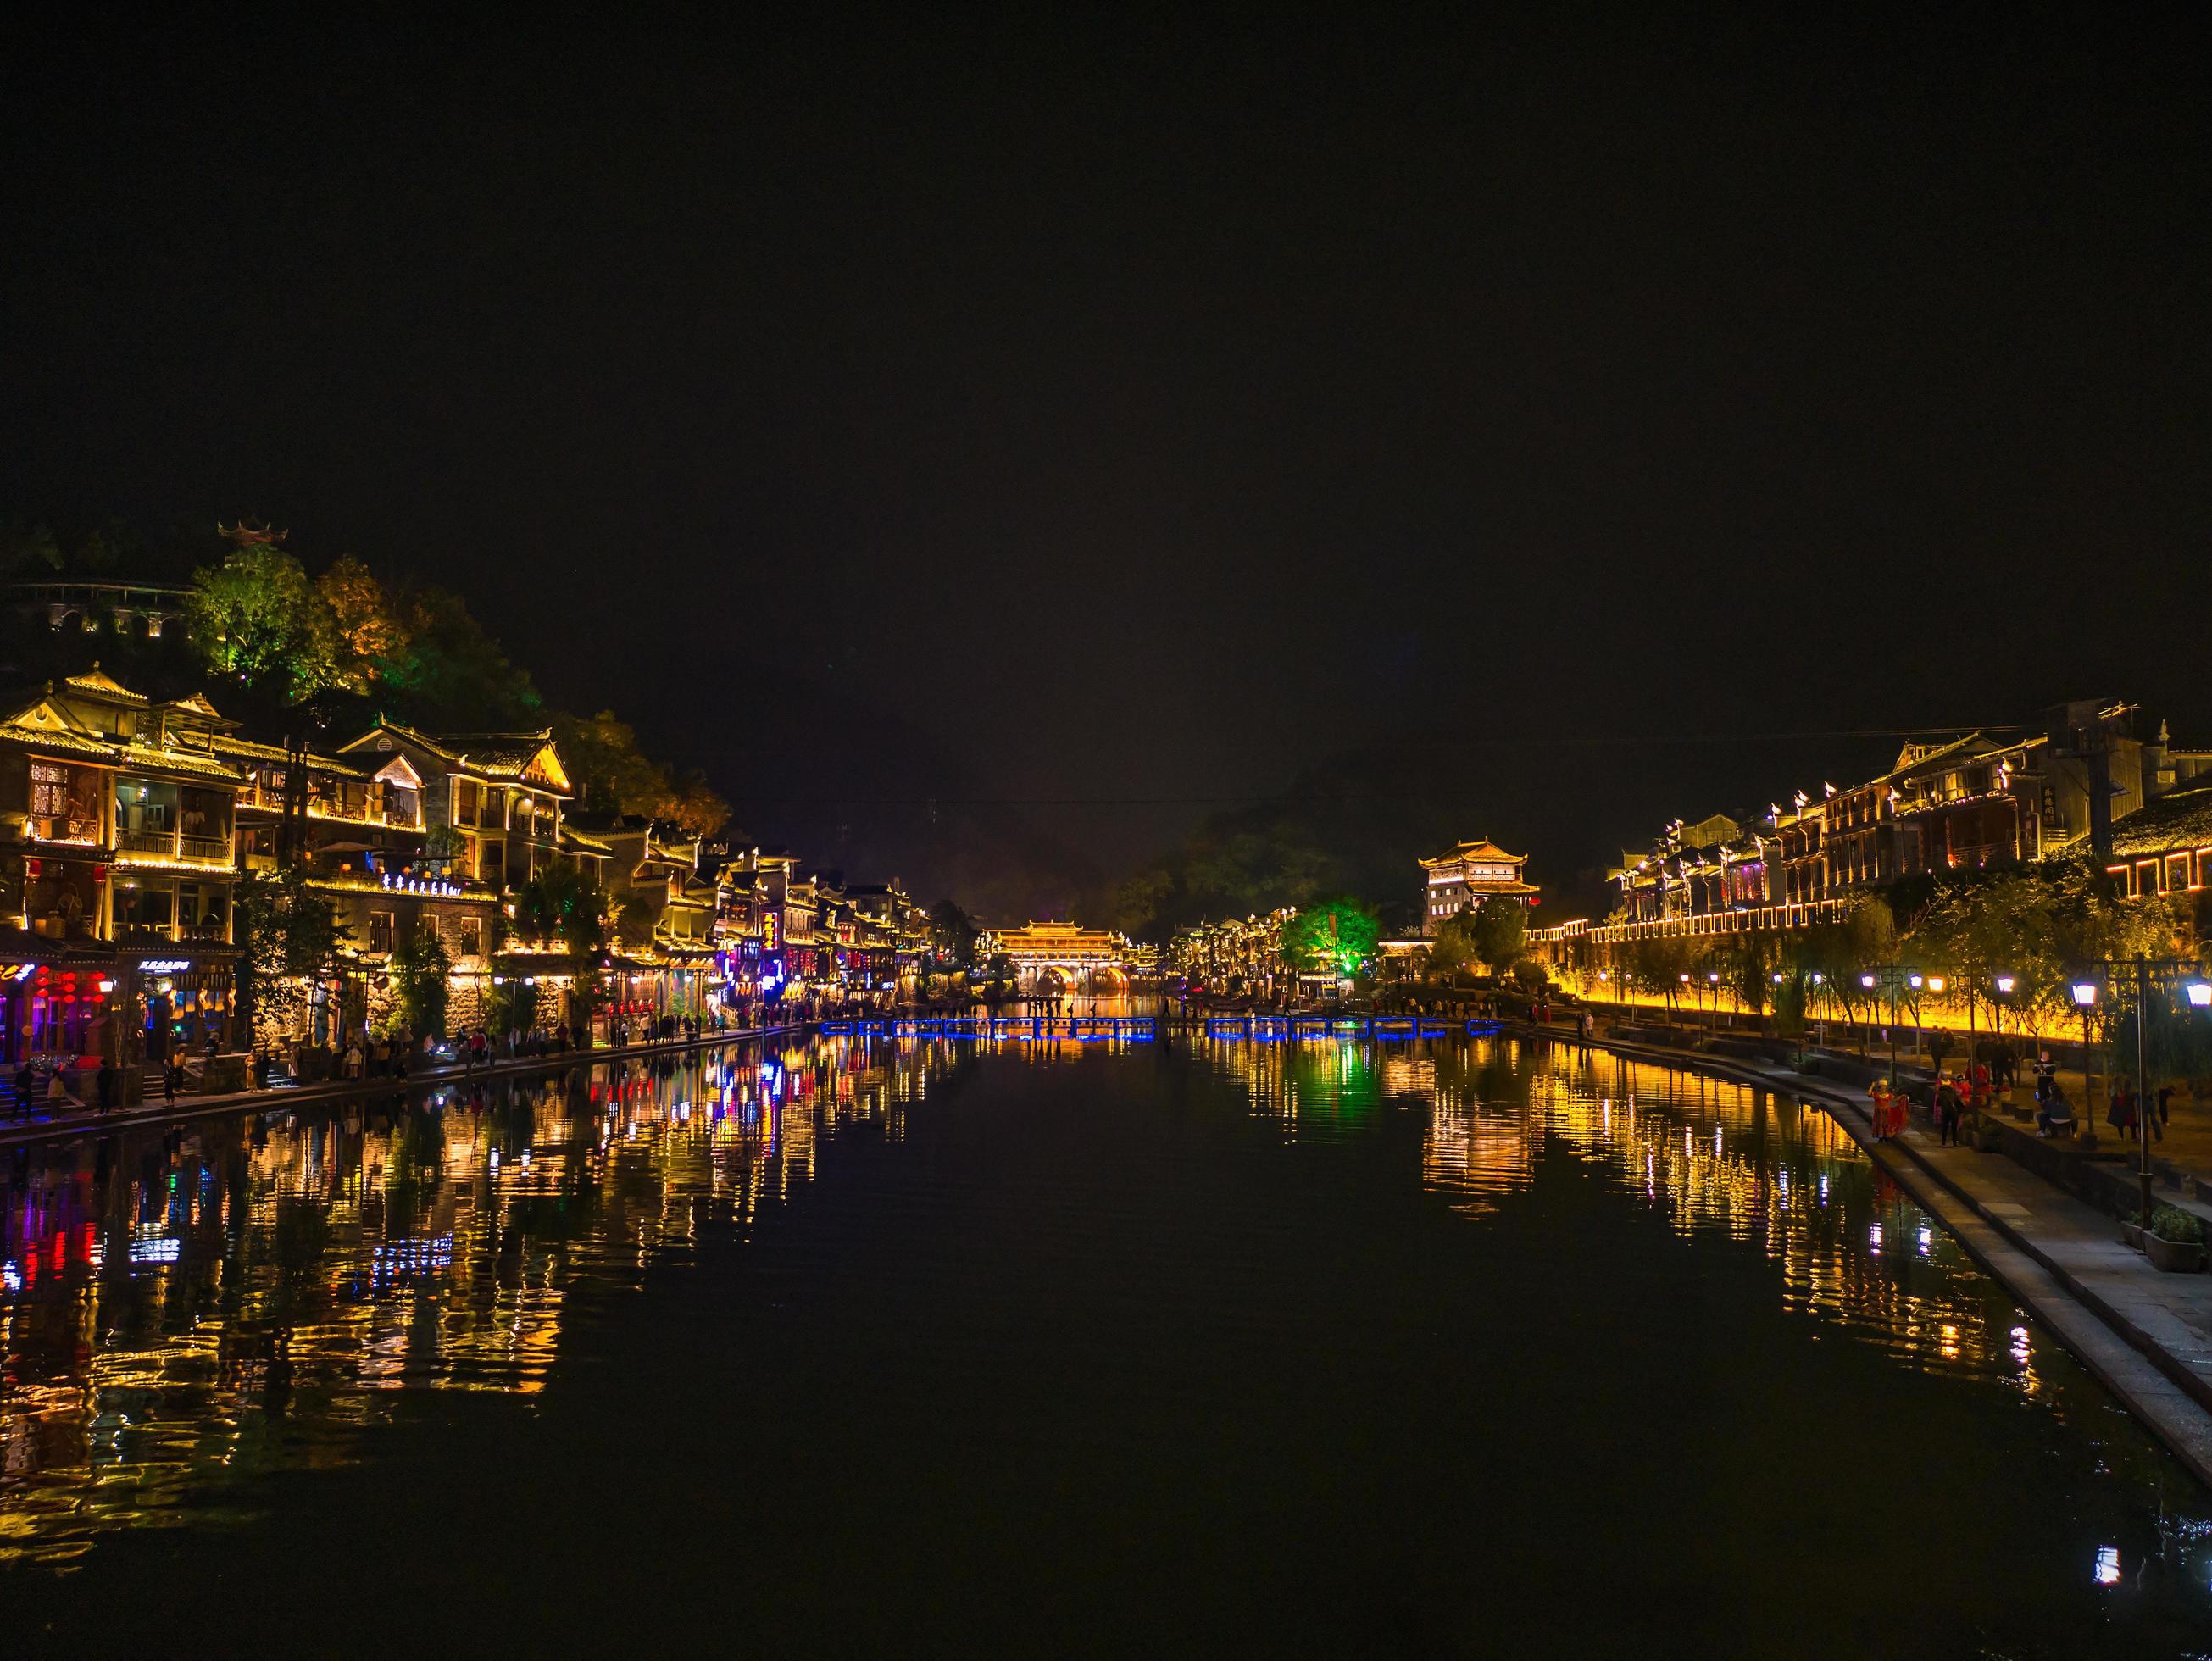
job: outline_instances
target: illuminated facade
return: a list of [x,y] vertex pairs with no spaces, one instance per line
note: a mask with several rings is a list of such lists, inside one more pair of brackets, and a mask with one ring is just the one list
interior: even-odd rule
[[1073,982],[1095,977],[1125,983],[1129,972],[1131,943],[1118,933],[1085,929],[1071,923],[1030,922],[1020,928],[986,931],[978,942],[978,952],[986,960],[1002,954],[1011,960],[1018,979],[1028,984],[1049,977]]
[[1522,879],[1528,856],[1511,855],[1490,840],[1462,842],[1443,854],[1419,861],[1426,879],[1423,934],[1432,935],[1449,919],[1478,906],[1491,896],[1505,896],[1534,905],[1540,891]]

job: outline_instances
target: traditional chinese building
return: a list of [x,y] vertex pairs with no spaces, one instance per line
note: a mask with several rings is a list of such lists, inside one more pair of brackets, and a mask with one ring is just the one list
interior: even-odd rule
[[1528,856],[1511,855],[1490,840],[1462,842],[1442,855],[1419,861],[1426,879],[1423,934],[1432,935],[1450,918],[1474,908],[1493,895],[1502,895],[1534,905],[1540,891],[1522,879]]

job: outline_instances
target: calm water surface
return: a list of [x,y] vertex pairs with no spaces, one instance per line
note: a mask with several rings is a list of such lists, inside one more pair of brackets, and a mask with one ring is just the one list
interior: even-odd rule
[[170,1652],[636,1651],[673,1642],[753,1652],[1416,1652],[2160,1656],[2212,1652],[2212,1500],[1820,1115],[1751,1091],[1561,1049],[1462,1042],[1255,1045],[1187,1039],[1152,1045],[984,1045],[838,1039],[337,1112],[199,1122],[183,1131],[0,1150],[0,1580],[18,1653],[145,1642]]

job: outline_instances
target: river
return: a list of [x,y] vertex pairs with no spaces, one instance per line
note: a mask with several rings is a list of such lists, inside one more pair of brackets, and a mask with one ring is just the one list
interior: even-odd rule
[[1182,1037],[1151,1043],[823,1039],[326,1111],[309,1109],[0,1151],[0,1584],[15,1653],[146,1642],[179,1652],[617,1651],[678,1642],[760,1652],[1261,1652],[2186,1655],[2212,1642],[2212,1499],[1817,1111],[1698,1076],[1510,1040],[1271,1043]]

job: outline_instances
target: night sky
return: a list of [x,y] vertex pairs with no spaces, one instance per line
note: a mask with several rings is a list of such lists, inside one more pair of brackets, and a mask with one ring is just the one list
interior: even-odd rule
[[2062,697],[2127,696],[2212,744],[2204,661],[2209,371],[2207,52],[2184,9],[1919,14],[1895,33],[1794,6],[1725,25],[1585,13],[1510,33],[1397,22],[1362,7],[1328,30],[1260,13],[1204,26],[1046,9],[968,27],[817,12],[708,30],[461,18],[440,31],[267,21],[233,35],[137,26],[32,36],[7,25],[0,513],[33,519],[270,520],[311,563],[346,551],[456,586],[556,704],[619,708],[671,759],[705,765],[752,832],[882,877],[988,817],[1042,905],[1054,867],[1111,876],[1225,806],[1267,796],[1349,750],[1453,800],[1407,837],[1497,836],[1556,882],[1676,814],[1758,804],[1895,745],[1886,729],[2026,720]]

